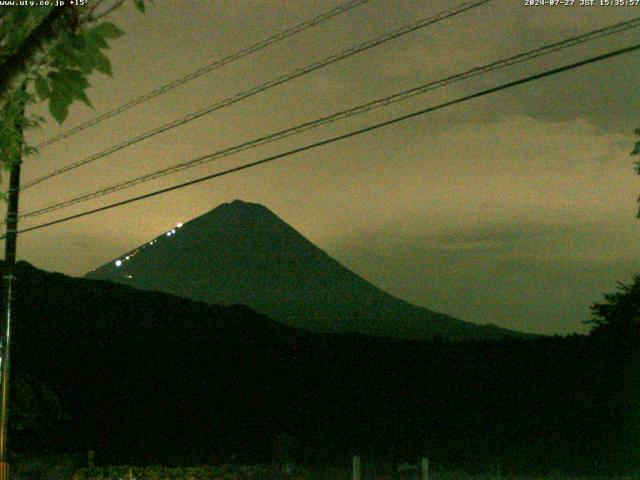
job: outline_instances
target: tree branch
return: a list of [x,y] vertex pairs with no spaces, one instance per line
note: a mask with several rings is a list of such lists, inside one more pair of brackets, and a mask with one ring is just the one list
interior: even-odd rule
[[96,21],[111,14],[112,13],[116,10],[122,7],[127,1],[128,0],[118,0],[116,3],[109,8],[103,12],[91,18],[92,21]]
[[17,75],[24,71],[27,64],[34,56],[39,49],[48,41],[55,37],[59,28],[58,21],[66,16],[73,20],[73,16],[69,16],[69,12],[73,13],[73,7],[67,6],[54,8],[42,21],[36,28],[32,30],[22,43],[19,48],[0,65],[0,96],[4,95],[10,87],[13,81]]

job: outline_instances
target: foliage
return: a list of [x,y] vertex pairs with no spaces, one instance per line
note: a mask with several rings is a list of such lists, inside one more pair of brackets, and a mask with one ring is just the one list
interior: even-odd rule
[[[633,151],[632,150],[631,155],[640,155],[640,140],[638,140],[635,144]],[[640,175],[640,160],[636,160],[634,164],[635,169],[637,174]],[[640,136],[640,128],[638,128],[634,131],[636,135]],[[639,207],[637,214],[638,218],[640,218],[640,209]],[[640,204],[640,198],[639,196],[638,201]]]
[[633,283],[628,284],[618,283],[618,291],[604,295],[606,303],[599,304],[595,304],[591,307],[593,319],[587,322],[593,326],[592,334],[599,335],[614,336],[622,339],[631,340],[640,338],[640,275],[635,275]]
[[[268,465],[248,466],[237,466],[226,465],[216,467],[210,466],[188,467],[177,467],[171,468],[155,466],[151,467],[135,467],[123,466],[100,468],[82,469],[73,476],[73,480],[119,480],[129,478],[131,473],[136,480],[276,480],[282,478],[281,471],[276,467]],[[302,476],[293,480],[303,480],[306,476]]]
[[66,31],[61,34],[59,39],[46,55],[50,60],[45,76],[38,71],[33,72],[33,80],[39,101],[49,99],[49,111],[58,123],[62,123],[68,115],[68,108],[74,100],[79,100],[91,106],[85,91],[90,85],[87,78],[94,70],[110,76],[112,72],[110,61],[101,50],[110,48],[107,40],[118,38],[124,34],[114,23],[105,22],[80,32],[72,32]]
[[[640,462],[640,371],[640,349],[620,348],[621,343],[593,336],[539,337],[475,343],[432,343],[343,335],[318,335],[294,330],[240,307],[212,306],[157,292],[146,292],[115,284],[44,273],[19,262],[18,274],[24,287],[16,291],[14,362],[55,389],[74,421],[55,430],[51,443],[39,442],[43,434],[37,434],[38,445],[64,444],[66,451],[96,450],[97,464],[193,464],[215,462],[265,462],[274,459],[274,437],[294,436],[293,460],[308,465],[348,465],[354,451],[363,457],[363,470],[372,458],[398,464],[428,455],[436,469],[459,470],[476,474],[491,472],[499,455],[504,477],[528,473],[554,478],[553,472],[609,475],[635,473]],[[329,474],[321,480],[342,480]],[[364,474],[366,480],[383,480]]]
[[[90,86],[89,77],[94,71],[107,75],[112,75],[111,64],[104,51],[110,48],[109,42],[122,36],[124,32],[113,23],[101,19],[124,4],[125,0],[118,0],[109,4],[104,0],[97,0],[81,7],[4,7],[0,19],[0,73],[33,38],[38,27],[50,20],[53,8],[66,8],[65,15],[59,15],[52,20],[46,35],[42,39],[22,70],[0,92],[0,162],[5,169],[10,169],[13,163],[22,156],[32,154],[36,150],[24,143],[22,134],[25,129],[37,127],[45,120],[41,117],[23,114],[30,105],[47,100],[50,114],[60,125],[67,118],[70,105],[79,100],[90,106],[91,104],[86,92]],[[144,0],[133,0],[134,6],[142,13],[145,9]]]
[[16,52],[26,36],[32,32],[43,20],[53,10],[54,6],[36,6],[28,8],[20,7],[4,7],[0,12],[0,62],[3,63]]
[[35,97],[26,90],[22,88],[14,89],[10,94],[10,98],[6,102],[0,120],[0,157],[3,168],[7,170],[11,168],[16,160],[20,158],[20,153],[26,156],[33,153],[34,149],[23,144],[22,132],[26,129],[38,126],[42,120],[40,117],[28,116],[23,115],[23,107],[26,105],[35,101]]
[[[352,471],[346,466],[341,468],[329,467],[313,467],[301,476],[286,476],[272,466],[259,466],[237,467],[230,466],[218,467],[201,466],[201,467],[166,468],[158,467],[113,467],[98,469],[82,469],[70,478],[74,480],[128,480],[130,472],[135,480],[243,480],[247,479],[260,480],[349,480],[352,476]],[[496,472],[472,475],[460,470],[449,471],[438,469],[429,473],[432,480],[493,480],[497,479]],[[544,475],[527,476],[522,474],[512,475],[504,475],[499,478],[514,480],[586,480],[585,477],[569,477],[557,472],[552,475]],[[390,465],[392,473],[387,478],[391,480],[399,480],[395,465]],[[607,480],[632,480],[638,478],[627,476],[615,477],[609,476]],[[363,478],[379,480],[380,477],[363,475]]]
[[70,480],[75,472],[79,469],[83,461],[83,455],[49,455],[21,455],[12,459],[11,464],[11,480]]
[[15,431],[34,430],[53,427],[61,421],[70,420],[69,416],[61,406],[59,398],[46,386],[32,376],[22,372],[14,377],[11,390],[12,400],[12,407],[10,419],[11,426]]

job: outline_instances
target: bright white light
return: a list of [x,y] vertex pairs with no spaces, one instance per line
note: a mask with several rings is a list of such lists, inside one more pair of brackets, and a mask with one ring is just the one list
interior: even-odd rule
[[170,231],[166,233],[167,236],[171,236],[172,234],[172,232]]
[[153,241],[149,243],[149,245],[153,245]]
[[175,228],[174,230],[173,228],[171,231],[172,234],[175,234],[176,232]]
[[130,258],[131,257],[127,255],[125,258],[125,260],[129,260]]
[[115,265],[118,267],[120,267],[122,265],[122,261],[119,259],[115,261]]
[[178,223],[177,226],[178,228],[182,228],[183,224],[182,223]]

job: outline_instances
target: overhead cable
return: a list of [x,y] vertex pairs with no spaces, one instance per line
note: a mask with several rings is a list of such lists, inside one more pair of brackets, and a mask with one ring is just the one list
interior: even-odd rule
[[122,182],[105,187],[62,201],[25,212],[19,218],[34,217],[87,201],[146,182],[169,175],[254,148],[344,119],[406,100],[413,97],[456,82],[527,61],[603,37],[640,27],[640,17],[632,20],[619,23],[551,44],[477,67],[434,81],[350,108],[248,141],[205,155]]
[[188,74],[178,78],[112,109],[94,118],[72,128],[37,145],[37,149],[41,149],[74,135],[145,102],[170,91],[193,80],[224,66],[293,36],[343,13],[348,12],[372,0],[351,0],[345,3],[297,25],[279,32],[261,41],[215,61]]
[[372,40],[365,42],[298,69],[254,87],[246,91],[227,98],[183,117],[131,138],[97,153],[27,182],[21,187],[23,191],[27,189],[52,178],[103,158],[127,147],[192,121],[206,115],[246,99],[280,85],[372,48],[407,34],[457,15],[485,4],[492,0],[475,0],[441,12],[435,15],[384,34]]
[[417,111],[366,127],[277,154],[249,163],[168,187],[72,215],[26,228],[17,233],[24,233],[44,228],[118,207],[126,205],[163,194],[251,168],[300,153],[314,149],[401,122],[477,98],[564,72],[611,58],[635,51],[640,49],[640,43],[635,45],[617,50],[559,67],[503,84]]

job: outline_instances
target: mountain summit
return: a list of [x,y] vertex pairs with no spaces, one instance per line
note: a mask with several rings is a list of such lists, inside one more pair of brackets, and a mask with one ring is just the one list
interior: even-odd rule
[[428,339],[438,336],[452,340],[494,338],[516,334],[493,326],[472,324],[407,303],[379,289],[343,266],[262,205],[235,200],[221,205],[207,213],[184,224],[179,224],[162,235],[87,274],[87,278],[109,280],[145,290],[157,290],[212,304],[244,304],[272,318],[293,326],[319,332],[356,332],[379,336],[415,339]]

